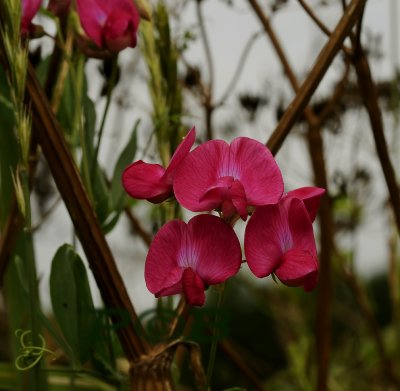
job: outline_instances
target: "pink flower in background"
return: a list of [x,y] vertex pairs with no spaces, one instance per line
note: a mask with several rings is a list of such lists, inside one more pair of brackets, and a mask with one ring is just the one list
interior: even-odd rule
[[193,127],[175,151],[167,168],[165,170],[160,164],[152,164],[146,163],[140,160],[132,164],[125,169],[122,175],[122,183],[127,193],[132,197],[138,199],[146,199],[151,202],[156,203],[162,202],[173,195],[173,188],[172,184],[175,173],[178,167],[187,156],[195,140],[195,128]]
[[244,221],[248,216],[248,206],[258,206],[278,202],[283,192],[283,182],[280,170],[271,153],[264,145],[257,141],[246,137],[238,137],[230,145],[221,140],[214,140],[206,142],[192,151],[180,166],[176,173],[174,181],[174,192],[179,203],[189,210],[196,212],[217,209],[221,210],[225,218],[229,218],[238,213]]
[[77,10],[80,18],[81,24],[87,35],[100,47],[109,50],[113,52],[117,52],[127,47],[135,47],[137,42],[136,35],[140,19],[139,13],[134,5],[132,0],[76,0]]
[[247,262],[250,269],[256,276],[262,278],[273,273],[287,286],[303,286],[307,292],[315,288],[318,278],[318,267],[317,253],[311,219],[305,203],[299,198],[290,195],[282,198],[277,204],[263,206],[256,209],[248,222],[245,233],[244,248]]
[[40,7],[41,3],[41,0],[22,0],[22,8],[21,29],[21,33],[24,35],[28,33],[31,29],[31,22],[34,17],[38,11]]
[[241,264],[241,249],[237,236],[231,227],[218,217],[210,215],[197,215],[186,224],[179,220],[173,220],[162,227],[155,236],[148,253],[145,266],[145,279],[148,289],[157,297],[183,293],[188,304],[200,306],[204,304],[205,298],[204,291],[208,285],[219,284],[237,273]]

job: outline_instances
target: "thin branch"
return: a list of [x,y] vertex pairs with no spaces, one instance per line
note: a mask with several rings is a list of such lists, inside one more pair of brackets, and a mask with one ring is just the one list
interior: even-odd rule
[[248,0],[251,6],[255,12],[261,23],[265,31],[270,39],[279,58],[282,64],[285,73],[294,89],[297,90],[299,86],[298,85],[297,79],[291,68],[289,64],[286,56],[280,44],[276,35],[271,26],[269,19],[264,12],[256,0]]
[[[331,36],[331,32],[325,24],[318,17],[309,5],[303,0],[298,0],[298,1],[304,10],[317,25],[322,31],[323,33],[329,37]],[[343,44],[342,49],[346,54],[347,55],[351,55],[351,50]]]
[[209,94],[212,95],[214,84],[214,69],[211,51],[209,41],[205,27],[205,25],[201,7],[202,0],[196,0],[196,11],[199,24],[203,44],[206,58],[209,75]]
[[356,55],[353,59],[353,63],[356,71],[359,86],[364,105],[368,113],[371,126],[378,156],[381,164],[389,194],[391,204],[393,211],[398,232],[400,233],[400,198],[399,187],[397,183],[395,171],[393,167],[387,147],[383,125],[382,114],[378,102],[378,95],[375,83],[372,78],[371,72],[368,61],[361,46]]
[[226,88],[219,102],[215,104],[215,108],[216,107],[223,105],[234,88],[239,80],[240,74],[244,68],[244,65],[248,57],[250,51],[253,45],[260,36],[263,33],[259,31],[253,34],[249,39],[244,46],[244,50],[243,50],[236,68],[232,78],[230,82]]
[[[317,384],[317,390],[322,391],[326,389],[328,376],[331,339],[330,335],[331,323],[331,294],[332,290],[331,265],[331,258],[333,246],[332,211],[329,198],[325,197],[321,200],[320,215],[321,237],[320,266],[320,281],[317,300],[317,328],[316,332],[318,369]],[[308,123],[308,130],[307,137],[310,155],[314,172],[316,185],[327,189],[327,183],[323,144],[321,132],[321,120],[316,116],[311,107],[307,105],[310,98],[316,87],[332,61],[336,53],[340,48],[346,35],[351,29],[350,21],[346,23],[339,29],[340,23],[344,20],[344,16],[320,54],[314,67],[306,81],[320,72],[320,76],[315,79],[315,88],[310,88],[310,94],[307,99],[300,100],[299,113],[303,110]],[[267,17],[259,6],[256,0],[248,0],[262,23],[266,32],[270,39],[281,62],[285,72],[296,94],[295,101],[304,92],[304,87],[299,88],[298,82],[292,69],[276,36]],[[270,149],[275,155],[285,138],[284,137]],[[284,114],[290,116],[291,112],[295,112],[295,108],[290,106]],[[293,123],[288,125],[286,131],[287,135],[296,118],[293,116]],[[326,61],[323,67],[318,68],[322,61]],[[350,19],[352,23],[356,23],[354,19]],[[302,86],[308,86],[305,82]]]
[[202,0],[196,0],[196,10],[200,28],[203,43],[204,47],[207,64],[209,73],[209,82],[207,88],[204,88],[203,94],[204,96],[204,105],[206,120],[206,125],[207,139],[210,140],[213,138],[212,123],[212,116],[214,109],[213,99],[214,77],[214,70],[211,51],[209,42],[205,27],[201,6]]
[[[321,51],[310,73],[299,89],[299,90],[278,124],[275,130],[269,139],[267,145],[273,153],[277,153],[283,142],[289,133],[295,122],[306,106],[322,79],[340,48],[344,40],[349,33],[356,22],[367,0],[353,0],[347,8],[332,34],[330,38]],[[248,0],[253,3],[256,0]]]
[[131,209],[128,207],[126,207],[125,210],[126,215],[128,218],[133,228],[135,233],[138,234],[143,241],[147,246],[149,248],[152,240],[152,235],[144,229],[140,222],[133,213]]
[[23,219],[19,212],[17,204],[15,197],[12,201],[11,207],[9,212],[8,219],[5,226],[0,239],[0,288],[2,287],[4,280],[4,276],[8,267],[9,262],[14,250],[15,240],[16,242],[17,235],[20,231],[23,225]]

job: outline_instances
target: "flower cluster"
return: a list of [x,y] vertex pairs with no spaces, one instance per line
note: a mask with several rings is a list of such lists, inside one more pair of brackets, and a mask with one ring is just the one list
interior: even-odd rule
[[158,203],[174,196],[182,206],[193,212],[206,212],[217,211],[220,217],[207,214],[197,215],[186,224],[179,220],[170,221],[161,228],[155,236],[148,253],[145,266],[145,279],[148,289],[157,297],[182,293],[190,305],[203,305],[207,286],[221,283],[238,272],[243,259],[239,241],[232,227],[236,219],[248,220],[244,240],[244,251],[247,263],[254,275],[261,278],[273,274],[287,286],[302,286],[307,292],[315,288],[318,277],[318,260],[312,225],[317,213],[321,197],[325,191],[316,187],[305,187],[285,193],[283,179],[279,168],[270,151],[258,141],[245,137],[237,137],[230,145],[221,140],[211,140],[190,151],[195,141],[195,129],[192,128],[175,152],[168,167],[138,161],[125,168],[122,177],[123,186],[130,196]]
[[[118,52],[127,47],[135,47],[137,42],[136,36],[140,18],[139,12],[135,6],[132,0],[76,0],[76,7],[82,27],[90,40],[100,49],[105,49],[111,52]],[[22,34],[26,35],[32,31],[32,19],[39,10],[42,0],[22,0],[22,7],[21,30]],[[49,11],[53,13],[57,16],[62,17],[67,14],[71,6],[71,0],[50,0],[48,6]]]

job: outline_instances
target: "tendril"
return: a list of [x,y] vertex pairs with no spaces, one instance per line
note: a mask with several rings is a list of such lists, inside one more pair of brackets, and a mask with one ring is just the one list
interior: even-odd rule
[[21,371],[25,371],[30,369],[34,367],[41,359],[45,353],[48,353],[55,357],[55,354],[50,350],[46,348],[46,343],[44,338],[40,333],[38,336],[41,342],[42,346],[34,346],[31,340],[26,338],[31,334],[32,334],[31,330],[23,330],[19,329],[15,331],[15,336],[19,339],[21,347],[20,350],[21,354],[16,358],[15,363],[16,368]]

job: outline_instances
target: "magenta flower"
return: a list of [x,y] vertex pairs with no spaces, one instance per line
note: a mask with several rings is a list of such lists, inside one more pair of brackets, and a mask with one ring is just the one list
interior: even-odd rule
[[178,147],[173,155],[167,168],[165,170],[160,164],[152,164],[146,163],[140,160],[133,163],[125,169],[122,175],[122,183],[127,193],[132,197],[138,199],[146,199],[151,202],[156,203],[162,202],[173,195],[173,181],[176,170],[187,156],[195,140],[195,128],[193,127]]
[[246,220],[248,213],[248,208],[278,202],[283,192],[283,182],[281,173],[270,151],[260,142],[244,137],[238,137],[230,145],[221,140],[208,141],[191,152],[176,172],[173,186],[176,198],[186,208],[195,212],[217,209],[221,210],[225,218],[229,218],[238,213],[242,219]]
[[[273,273],[287,286],[303,286],[307,292],[315,288],[318,278],[318,267],[317,253],[309,211],[304,201],[295,197],[296,191],[282,197],[278,204],[262,206],[256,209],[249,221],[246,228],[244,243],[245,254],[249,268],[256,276],[262,278]],[[315,205],[316,197],[310,204]],[[322,189],[315,188],[315,193]],[[306,195],[301,191],[296,194]],[[312,215],[315,209],[311,208]]]
[[40,7],[41,3],[41,0],[22,0],[22,7],[21,28],[21,32],[24,36],[25,35],[29,33],[32,27],[31,22],[34,17],[38,11]]
[[78,12],[82,26],[89,38],[91,39],[101,48],[107,49],[113,52],[117,52],[127,47],[135,47],[137,42],[136,35],[140,19],[139,13],[131,0],[77,0],[76,3]]
[[179,220],[173,220],[162,227],[155,236],[151,245],[146,259],[145,270],[145,279],[148,289],[157,297],[166,296],[183,293],[188,304],[200,306],[204,304],[205,298],[204,290],[207,286],[221,283],[238,272],[241,264],[241,248],[237,237],[231,226],[218,217],[210,215],[197,215],[186,224]]

